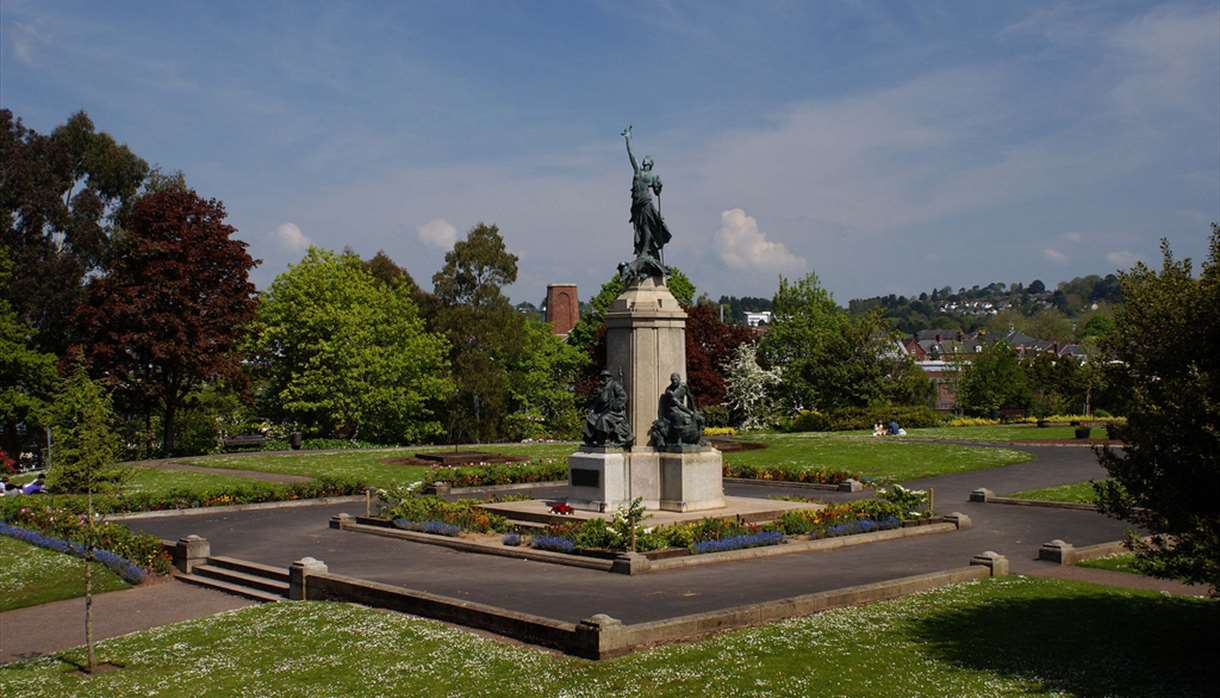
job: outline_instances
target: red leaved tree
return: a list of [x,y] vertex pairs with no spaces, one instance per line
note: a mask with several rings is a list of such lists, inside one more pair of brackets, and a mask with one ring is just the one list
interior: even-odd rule
[[700,408],[722,404],[725,398],[725,364],[731,359],[739,345],[754,339],[754,332],[749,326],[726,324],[720,320],[718,307],[706,304],[698,304],[687,307],[686,336],[687,380]]
[[77,313],[90,367],[113,386],[120,397],[148,414],[159,409],[163,415],[163,451],[173,453],[176,414],[191,391],[208,381],[230,378],[240,371],[239,339],[244,327],[255,318],[257,300],[248,272],[258,263],[246,252],[246,243],[232,238],[237,229],[225,223],[224,205],[216,199],[205,200],[184,186],[157,191],[141,198],[124,221],[124,232],[118,240],[109,273],[90,282]]

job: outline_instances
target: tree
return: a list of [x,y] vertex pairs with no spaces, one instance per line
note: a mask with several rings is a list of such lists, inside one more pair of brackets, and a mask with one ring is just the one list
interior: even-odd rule
[[759,344],[759,355],[763,366],[783,368],[783,383],[777,388],[782,406],[791,411],[806,409],[830,410],[864,406],[885,400],[887,365],[884,357],[891,347],[878,312],[870,313],[856,320],[835,303],[829,291],[821,287],[816,274],[811,273],[794,283],[781,277],[773,306],[773,322]]
[[[0,296],[0,422],[4,427],[4,443],[0,445],[0,449],[16,457],[21,453],[22,445],[18,430],[20,424],[29,427],[43,424],[45,413],[58,380],[54,354],[38,351],[33,345],[33,330],[18,319],[7,300]],[[8,283],[12,268],[5,246],[0,245],[0,286]]]
[[1040,294],[1045,293],[1046,289],[1045,284],[1040,280],[1033,280],[1026,289],[1029,294]]
[[419,299],[424,294],[407,270],[399,265],[382,250],[379,250],[376,255],[364,262],[365,269],[375,278],[393,288],[405,286],[415,298]]
[[1136,524],[1154,535],[1148,544],[1133,538],[1129,542],[1137,554],[1137,566],[1147,573],[1211,585],[1213,595],[1220,587],[1220,509],[1215,498],[1220,489],[1220,228],[1212,224],[1209,256],[1198,279],[1193,277],[1191,260],[1175,260],[1167,241],[1162,241],[1163,260],[1159,273],[1141,263],[1118,275],[1125,304],[1117,310],[1114,328],[1102,341],[1114,360],[1107,364],[1107,379],[1128,395],[1127,425],[1122,429],[1123,450],[1104,448],[1098,458],[1111,477],[1094,485],[1101,511]]
[[741,419],[742,429],[752,429],[762,427],[771,411],[771,392],[781,381],[782,372],[779,368],[764,369],[758,364],[755,343],[742,343],[737,346],[731,359],[724,367],[726,377],[726,401]]
[[365,439],[385,443],[412,443],[434,437],[444,431],[436,408],[453,389],[446,357],[449,345],[441,335],[426,331],[413,297],[405,284],[394,288],[374,278],[358,255],[336,253],[311,247],[302,261],[280,274],[263,296],[259,308],[254,354],[257,373],[267,381],[266,398],[276,416],[300,423],[311,434]]
[[699,407],[704,407],[722,404],[725,400],[725,366],[736,354],[737,347],[754,339],[754,332],[744,325],[727,324],[720,321],[718,307],[705,304],[698,304],[687,309],[686,331],[685,335],[687,380]]
[[511,356],[516,363],[509,366],[509,412],[504,419],[504,435],[512,440],[548,438],[575,438],[579,433],[581,416],[574,399],[572,388],[587,360],[585,354],[553,334],[549,324],[533,317],[522,315],[525,343],[521,351]]
[[85,622],[88,670],[92,674],[96,665],[93,644],[92,605],[92,578],[91,573],[98,521],[93,509],[93,494],[117,491],[130,477],[132,470],[115,465],[119,445],[113,429],[114,415],[109,397],[99,384],[89,379],[83,365],[77,363],[55,401],[52,417],[53,461],[49,469],[48,484],[55,491],[85,493],[86,497],[87,530],[84,542]]
[[244,327],[255,318],[255,289],[247,274],[257,263],[246,251],[246,244],[234,238],[235,228],[225,223],[225,207],[216,199],[204,200],[193,191],[169,188],[141,197],[125,220],[125,229],[117,242],[109,273],[90,282],[78,315],[90,367],[115,387],[117,394],[148,415],[158,408],[163,416],[163,452],[174,454],[175,416],[188,396],[203,383],[237,376],[242,366],[238,346]]
[[986,346],[965,369],[960,383],[959,400],[964,410],[973,415],[996,417],[1002,409],[1025,409],[1031,401],[1025,374],[1021,366],[1016,351],[1003,341],[995,341]]
[[116,223],[130,207],[149,168],[145,162],[106,133],[97,131],[84,111],[76,113],[47,136],[26,128],[9,110],[0,110],[0,225],[0,241],[8,246],[16,266],[10,283],[3,291],[21,322],[35,329],[34,348],[62,357],[73,340],[72,313],[80,301],[85,278],[106,266]]

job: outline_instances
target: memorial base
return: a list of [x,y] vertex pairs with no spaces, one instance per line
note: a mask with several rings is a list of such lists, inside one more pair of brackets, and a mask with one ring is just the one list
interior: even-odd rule
[[608,448],[585,448],[569,456],[567,503],[575,509],[586,511],[608,512],[628,506],[635,498],[641,498],[646,509],[682,512],[724,508],[721,452],[711,447],[679,452],[662,452],[646,447],[637,447],[628,451]]
[[720,451],[710,447],[694,451],[685,449],[675,452],[662,451],[659,455],[661,478],[660,510],[683,512],[724,508],[722,457]]

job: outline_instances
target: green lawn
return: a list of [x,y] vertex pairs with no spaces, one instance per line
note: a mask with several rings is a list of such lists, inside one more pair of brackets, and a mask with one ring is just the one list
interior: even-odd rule
[[1135,554],[1128,552],[1123,552],[1083,561],[1076,563],[1078,566],[1099,569],[1137,574],[1142,574],[1134,566]]
[[[66,599],[84,596],[83,562],[78,558],[36,546],[4,536],[0,536],[0,612]],[[94,589],[97,593],[127,588],[127,584],[108,569],[95,563],[93,577]],[[0,694],[13,695],[6,691],[0,690]]]
[[944,474],[992,468],[1033,459],[1031,454],[1015,450],[987,447],[977,447],[908,441],[901,438],[878,438],[867,435],[812,433],[769,434],[745,439],[766,441],[767,449],[727,453],[724,457],[729,464],[816,466],[847,469],[861,472],[864,477],[887,480],[908,480]]
[[1091,481],[1086,481],[1044,488],[1021,491],[1006,496],[1022,499],[1057,502],[1068,502],[1090,504],[1095,504],[1095,493],[1092,486]]
[[[923,438],[954,440],[970,440],[1000,442],[1014,442],[1037,440],[1046,440],[1075,439],[1074,427],[1068,425],[1039,428],[1034,425],[998,425],[988,426],[918,428],[908,430],[909,436]],[[1092,428],[1089,437],[1098,440],[1108,438],[1105,428]]]
[[1211,636],[1220,624],[1219,603],[1056,580],[1012,577],[960,585],[859,608],[848,608],[715,636],[696,643],[665,646],[602,662],[590,662],[496,640],[431,621],[344,604],[288,602],[251,607],[101,642],[98,657],[126,667],[89,679],[80,678],[70,663],[84,659],[81,651],[0,667],[0,695],[55,696],[86,693],[111,696],[282,695],[543,696],[936,696],[1059,695],[1168,696],[1208,695],[1216,682],[1220,651]]
[[[378,487],[419,480],[428,473],[429,467],[387,464],[387,459],[409,456],[418,452],[446,450],[454,447],[408,447],[395,449],[319,452],[301,451],[288,454],[255,453],[218,455],[179,459],[181,462],[216,468],[239,469],[317,477],[325,475],[353,477]],[[575,443],[548,444],[466,445],[458,449],[526,456],[539,459],[548,458],[562,459],[575,450]]]

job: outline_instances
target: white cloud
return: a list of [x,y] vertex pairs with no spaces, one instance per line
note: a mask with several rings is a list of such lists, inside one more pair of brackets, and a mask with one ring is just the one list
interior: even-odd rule
[[437,218],[417,227],[417,234],[419,241],[442,250],[449,250],[457,240],[457,228],[443,219]]
[[276,227],[272,234],[276,239],[282,248],[289,252],[296,253],[303,253],[313,243],[301,230],[295,223],[285,222]]
[[1078,243],[1082,241],[1083,235],[1079,232],[1070,232],[1064,235],[1064,237],[1067,241],[1074,243]]
[[759,229],[756,220],[739,207],[721,213],[721,226],[715,235],[720,257],[729,268],[754,271],[793,272],[807,268],[807,260],[794,254],[782,243],[771,241]]
[[1069,260],[1068,256],[1062,252],[1053,248],[1045,248],[1043,251],[1043,256],[1050,261],[1059,264],[1066,264]]
[[1111,264],[1120,269],[1125,269],[1134,265],[1141,258],[1137,255],[1129,251],[1122,250],[1108,252],[1104,258]]

